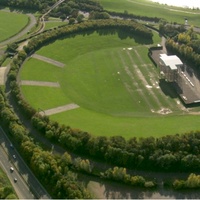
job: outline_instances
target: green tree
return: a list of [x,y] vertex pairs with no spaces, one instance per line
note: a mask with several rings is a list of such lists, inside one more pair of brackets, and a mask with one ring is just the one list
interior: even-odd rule
[[79,14],[77,17],[77,22],[79,23],[83,21],[84,17],[84,15],[83,14]]

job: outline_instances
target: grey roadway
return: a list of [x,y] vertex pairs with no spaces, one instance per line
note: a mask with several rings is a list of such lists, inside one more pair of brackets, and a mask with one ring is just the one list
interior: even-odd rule
[[[0,164],[7,174],[14,188],[20,199],[32,199],[36,198],[37,199],[51,199],[51,197],[40,183],[26,164],[19,154],[15,148],[11,148],[10,146],[11,142],[0,126]],[[10,172],[10,168],[11,166],[15,169],[13,173]],[[16,183],[13,182],[14,178],[18,178]],[[13,155],[17,156],[14,160]]]
[[[26,184],[23,180],[18,171],[19,170],[16,170],[15,166],[14,166],[12,158],[9,157],[7,153],[6,154],[4,147],[1,145],[3,144],[2,137],[1,138],[0,155],[0,165],[1,167],[7,175],[7,176],[9,179],[14,188],[15,192],[16,192],[19,199],[34,199],[34,196],[30,191]],[[10,171],[10,167],[13,167],[14,169],[14,171],[12,172]],[[17,178],[17,182],[14,182],[14,178]]]

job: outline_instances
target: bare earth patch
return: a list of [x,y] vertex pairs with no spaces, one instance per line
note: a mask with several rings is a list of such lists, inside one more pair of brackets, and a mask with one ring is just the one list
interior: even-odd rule
[[163,108],[160,110],[156,112],[159,114],[163,114],[164,115],[172,113],[173,112],[169,109],[167,108]]

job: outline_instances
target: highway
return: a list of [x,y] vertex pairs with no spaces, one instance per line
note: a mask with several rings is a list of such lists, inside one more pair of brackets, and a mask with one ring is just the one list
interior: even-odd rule
[[[15,148],[11,148],[10,146],[11,142],[1,127],[0,128],[0,167],[4,170],[13,186],[15,191],[17,194],[19,199],[51,199],[51,197],[32,172],[21,157],[20,155]],[[10,43],[15,41],[25,34],[36,24],[36,20],[33,14],[26,14],[30,17],[30,22],[27,27],[24,28],[21,32],[9,39],[0,43],[0,49],[9,43]],[[60,0],[54,4],[49,10],[48,12],[44,14],[42,18],[44,24],[44,16],[49,13],[49,12],[60,4],[66,0]],[[15,170],[13,171],[10,170],[11,166]],[[14,180],[16,177],[17,181],[15,182]],[[39,30],[42,31],[43,29]],[[9,71],[9,66],[8,69]]]
[[[7,175],[11,182],[20,200],[21,199],[51,199],[51,197],[37,179],[26,164],[17,151],[14,147],[10,147],[11,142],[6,135],[2,128],[0,126],[0,165]],[[13,172],[11,172],[10,167],[11,167],[15,168]],[[17,178],[17,182],[14,181],[14,178]],[[12,156],[15,155],[15,158]]]

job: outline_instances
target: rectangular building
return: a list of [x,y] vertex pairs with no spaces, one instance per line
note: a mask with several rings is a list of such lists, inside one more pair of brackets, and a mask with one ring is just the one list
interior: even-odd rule
[[169,55],[169,56],[165,54],[160,54],[160,61],[159,59],[160,69],[161,73],[166,77],[164,78],[168,80],[166,81],[173,82],[177,81],[178,69],[180,67],[183,65],[182,61],[175,55]]

